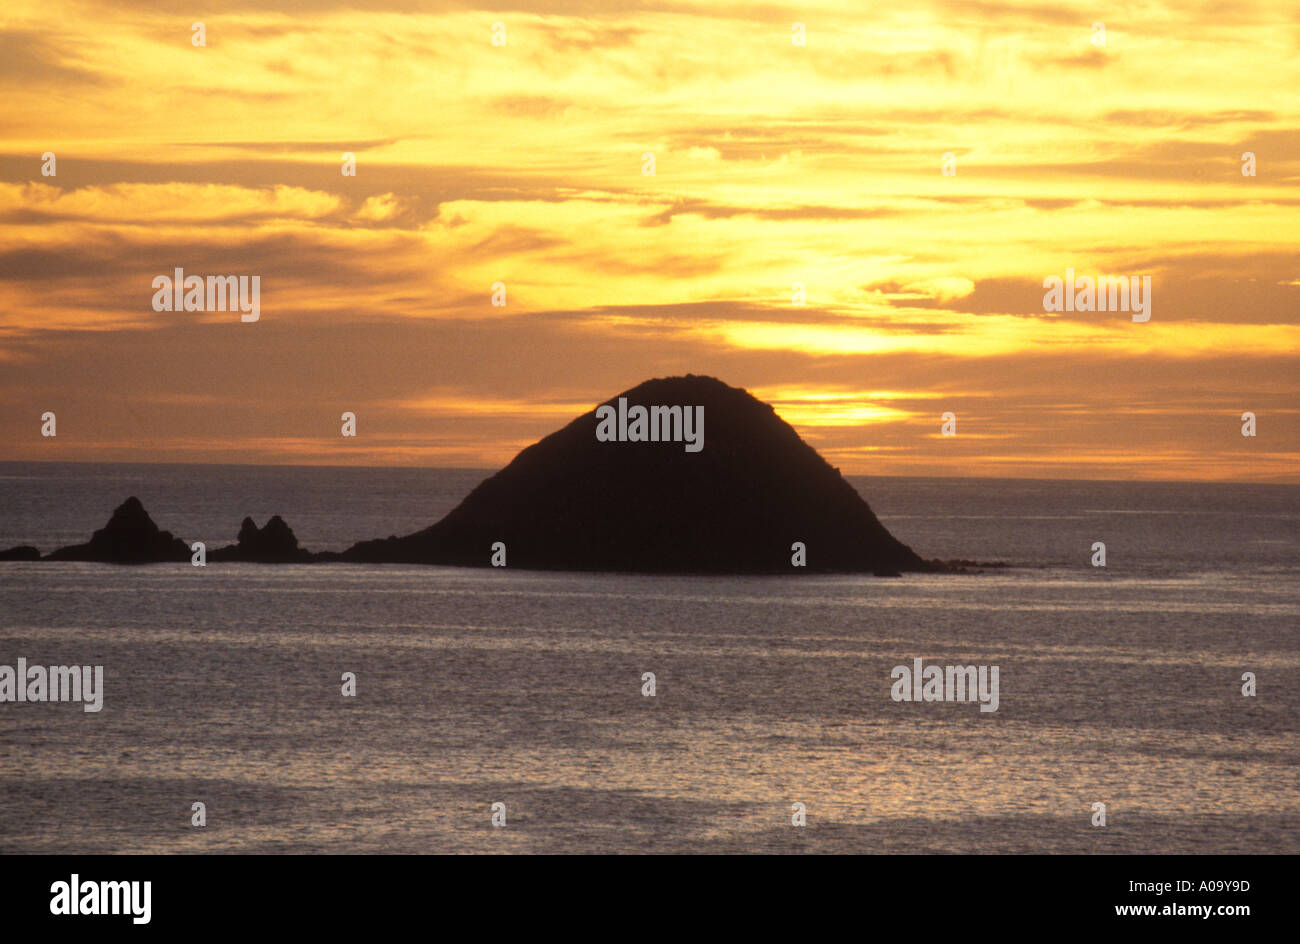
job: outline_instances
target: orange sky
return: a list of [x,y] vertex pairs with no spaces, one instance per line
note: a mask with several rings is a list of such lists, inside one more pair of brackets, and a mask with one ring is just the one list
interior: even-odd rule
[[[1295,399],[1300,333],[1300,16],[1294,2],[1143,4],[1138,12],[1069,3],[938,0],[870,10],[860,3],[510,1],[478,11],[466,3],[240,0],[211,13],[175,0],[16,3],[0,11],[0,459],[495,466],[597,402],[652,376],[710,373],[765,400],[846,473],[1300,481],[1300,422]],[[261,320],[243,324],[235,312],[154,312],[152,279],[181,266],[190,274],[261,276]],[[1151,321],[1115,312],[1044,312],[1044,278],[1074,272],[1152,277]],[[358,414],[357,438],[339,436],[342,411]],[[938,436],[942,412],[958,414],[958,436]],[[1245,410],[1258,415],[1258,437],[1240,435]],[[40,436],[44,411],[57,413],[57,437]],[[506,283],[506,306],[491,306],[492,283]],[[356,154],[356,177],[341,174],[343,152]],[[1245,151],[1256,154],[1257,176],[1241,174]],[[805,23],[806,46],[791,43],[793,22]],[[207,46],[192,45],[194,21],[203,21]],[[56,155],[56,176],[41,175],[45,152]]]

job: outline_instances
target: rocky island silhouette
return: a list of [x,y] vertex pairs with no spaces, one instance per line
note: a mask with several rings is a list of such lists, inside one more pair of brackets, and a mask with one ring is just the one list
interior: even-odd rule
[[[520,452],[508,465],[478,485],[459,505],[434,525],[407,535],[360,541],[343,552],[311,552],[300,547],[290,527],[277,514],[262,529],[245,517],[235,544],[208,553],[212,562],[321,563],[330,561],[475,566],[501,564],[522,569],[717,574],[776,574],[799,570],[896,576],[904,572],[948,571],[965,562],[926,561],[890,534],[852,485],[767,404],[713,377],[690,375],[647,381],[602,404]],[[190,545],[154,524],[138,499],[132,496],[114,511],[110,521],[84,544],[61,548],[43,557],[29,546],[0,552],[0,559],[98,561],[116,563],[178,562],[191,560]]]

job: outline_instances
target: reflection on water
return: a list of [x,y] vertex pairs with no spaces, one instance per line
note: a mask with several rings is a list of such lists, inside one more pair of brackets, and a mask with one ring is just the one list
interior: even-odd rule
[[[1194,571],[1182,577],[1113,577],[1050,567],[953,578],[674,578],[352,566],[161,565],[138,568],[49,563],[0,565],[0,663],[104,664],[106,693],[101,714],[59,704],[0,704],[0,852],[295,851],[923,851],[1300,852],[1299,748],[1297,597],[1294,575]],[[1000,710],[982,715],[975,704],[897,703],[889,699],[890,668],[913,659],[1001,666]],[[1239,678],[1248,669],[1260,677],[1258,698],[1242,698]],[[507,803],[508,828],[489,826],[490,805]],[[208,827],[188,825],[193,801],[207,803]],[[790,827],[791,802],[807,804],[807,828]],[[1106,802],[1109,826],[1090,827],[1091,804]],[[358,697],[341,697],[341,673],[357,673]],[[641,696],[641,674],[656,673],[657,696]]]

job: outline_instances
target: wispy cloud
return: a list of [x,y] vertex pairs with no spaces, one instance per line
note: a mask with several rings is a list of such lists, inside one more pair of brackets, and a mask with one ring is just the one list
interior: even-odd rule
[[[1300,338],[1298,62],[1295,10],[1282,0],[1237,7],[1171,0],[1100,13],[1094,4],[947,0],[876,9],[830,0],[793,7],[705,0],[508,0],[485,9],[467,0],[236,0],[211,15],[175,0],[129,0],[112,6],[22,0],[0,16],[0,89],[6,97],[6,139],[0,151],[0,344],[3,458],[156,458],[495,464],[588,405],[650,376],[703,371],[755,390],[847,471],[1299,479],[1300,427],[1290,402]],[[260,275],[262,320],[244,325],[220,312],[154,312],[150,280],[179,266],[194,274]],[[1043,311],[1043,279],[1069,269],[1088,274],[1151,275],[1155,293],[1150,323],[1108,313]],[[335,428],[342,409],[362,411],[362,441],[341,445]],[[1230,421],[1246,409],[1260,413],[1261,438],[1244,441]],[[41,442],[33,416],[60,409],[59,442]],[[962,416],[957,443],[935,437],[942,409]],[[208,46],[191,45],[193,21],[204,20]],[[1106,20],[1106,45],[1094,45],[1093,21]],[[793,20],[804,23],[807,45],[791,43]],[[42,175],[45,152],[57,155],[57,176]],[[506,45],[491,44],[493,24],[505,25]],[[1242,176],[1244,153],[1254,154],[1256,176]]]

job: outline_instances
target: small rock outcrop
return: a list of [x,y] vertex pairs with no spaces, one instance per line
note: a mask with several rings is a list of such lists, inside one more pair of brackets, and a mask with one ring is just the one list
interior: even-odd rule
[[167,531],[160,530],[147,513],[138,498],[132,496],[115,509],[105,527],[96,531],[88,543],[61,548],[46,556],[46,560],[90,561],[131,564],[142,563],[188,561],[192,555],[187,544]]
[[301,563],[311,562],[316,558],[308,551],[300,547],[297,539],[290,527],[279,515],[275,515],[260,530],[250,516],[244,518],[235,544],[215,550],[209,554],[209,560],[216,562]]
[[26,545],[22,545],[3,550],[0,550],[0,561],[32,561],[39,560],[41,556],[39,550],[32,546]]

